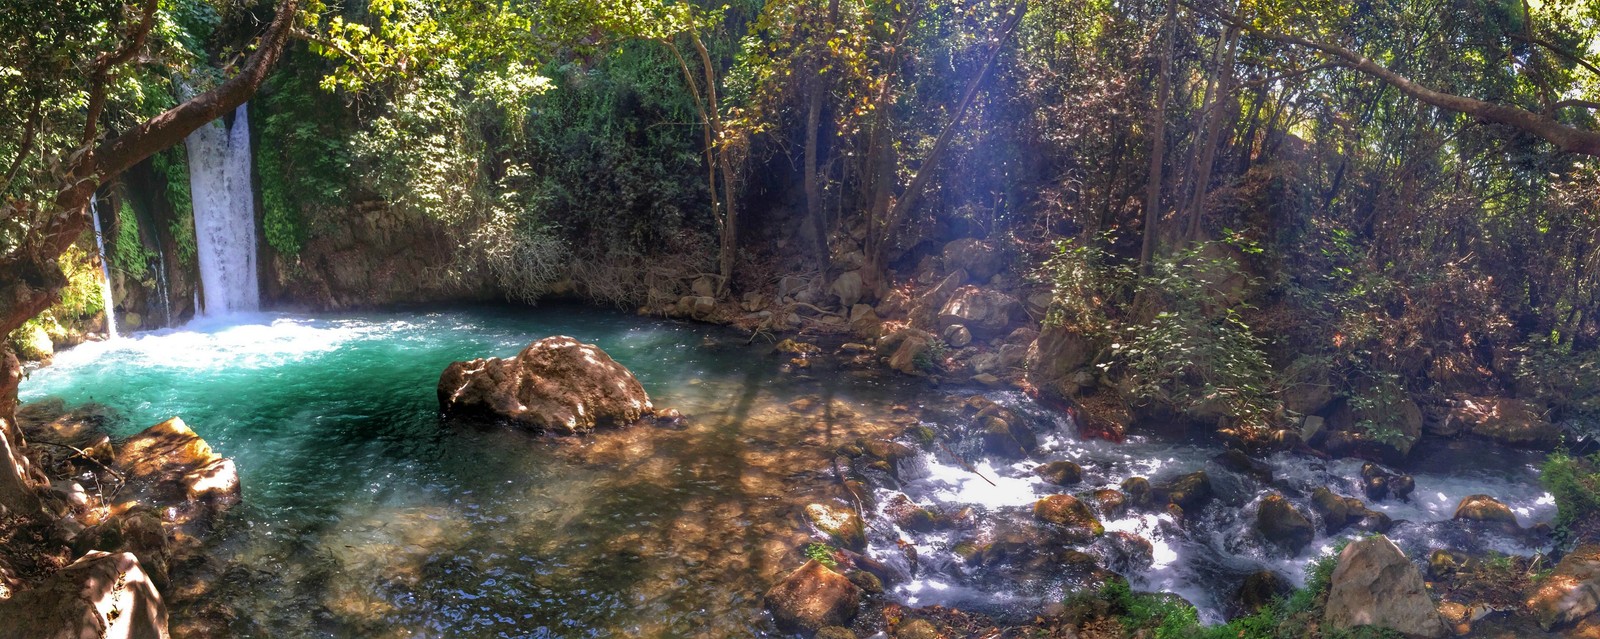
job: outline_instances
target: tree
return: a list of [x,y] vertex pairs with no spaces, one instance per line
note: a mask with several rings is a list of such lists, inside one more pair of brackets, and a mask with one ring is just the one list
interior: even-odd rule
[[[9,132],[0,147],[13,155],[5,177],[0,233],[0,334],[9,334],[56,301],[65,282],[56,259],[90,227],[88,204],[96,189],[152,154],[182,142],[188,134],[244,103],[261,84],[278,59],[299,13],[299,0],[285,0],[277,5],[273,20],[235,74],[210,89],[150,117],[140,118],[133,109],[108,109],[123,82],[133,81],[152,64],[149,41],[161,2],[150,0],[131,8],[115,2],[37,0],[8,9],[0,19],[0,36],[6,43],[0,55],[0,114],[27,113],[19,135]],[[20,369],[14,356],[6,351],[0,377],[0,511],[33,512],[38,506],[15,418]]]
[[[1325,33],[1328,23],[1337,24],[1350,18],[1321,7],[1269,7],[1253,16],[1214,12],[1217,18],[1260,38],[1316,52],[1340,66],[1379,80],[1403,94],[1424,104],[1469,116],[1482,122],[1508,126],[1532,134],[1567,152],[1600,157],[1600,130],[1593,128],[1593,117],[1586,126],[1562,120],[1562,111],[1600,109],[1600,102],[1580,97],[1567,97],[1556,102],[1548,96],[1559,92],[1547,85],[1541,87],[1547,108],[1540,113],[1509,102],[1481,99],[1437,89],[1415,80],[1361,52],[1359,48],[1324,38],[1305,37],[1296,33],[1299,21],[1321,23]],[[1568,63],[1600,74],[1600,65],[1581,53],[1531,34],[1535,15],[1525,2],[1523,8],[1524,33],[1511,35],[1510,39],[1551,51]],[[1527,71],[1528,82],[1539,82],[1537,70]]]

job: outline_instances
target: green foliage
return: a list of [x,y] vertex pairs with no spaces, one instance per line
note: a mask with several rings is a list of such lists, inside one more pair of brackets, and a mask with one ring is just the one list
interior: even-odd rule
[[185,147],[179,146],[162,151],[151,157],[152,166],[165,191],[166,198],[173,208],[174,216],[169,229],[175,244],[175,254],[180,265],[192,265],[196,263],[197,249],[193,220],[192,195]]
[[1110,323],[1106,313],[1107,306],[1133,288],[1137,273],[1130,265],[1118,261],[1103,248],[1114,243],[1115,235],[1106,232],[1091,242],[1058,242],[1055,253],[1044,262],[1037,277],[1052,286],[1052,302],[1043,321],[1046,326],[1061,326],[1081,333],[1092,334],[1106,330]]
[[556,88],[532,101],[534,116],[527,122],[527,142],[517,154],[527,162],[529,176],[523,189],[530,212],[541,220],[560,227],[575,245],[599,247],[599,253],[644,253],[667,242],[683,228],[712,230],[703,212],[709,208],[702,160],[692,100],[667,48],[655,42],[634,42],[622,45],[590,68],[567,62],[550,69]]
[[1595,531],[1600,523],[1600,455],[1588,458],[1576,458],[1559,451],[1550,455],[1542,467],[1540,481],[1553,496],[1558,509],[1555,524],[1558,537],[1564,541],[1570,541],[1581,533]]
[[942,366],[949,353],[949,346],[943,339],[936,336],[930,340],[928,348],[913,358],[913,366],[918,370],[928,373],[937,373],[942,371]]
[[1180,598],[1152,593],[1134,593],[1126,579],[1114,578],[1107,581],[1100,590],[1100,596],[1110,604],[1126,629],[1131,630],[1151,628],[1155,639],[1187,639],[1200,630],[1197,611]]
[[272,248],[282,255],[293,256],[300,252],[309,231],[307,217],[345,206],[351,159],[348,147],[351,127],[334,116],[345,112],[332,94],[320,89],[316,82],[319,66],[303,55],[291,55],[283,71],[271,77],[257,106],[260,141],[256,149],[256,171],[259,178],[265,239]]
[[807,545],[804,550],[805,555],[809,558],[831,568],[836,567],[837,563],[835,556],[837,549],[830,545],[819,542],[814,542]]
[[107,252],[111,262],[117,269],[135,280],[144,280],[150,273],[149,261],[154,258],[154,253],[146,248],[141,238],[138,218],[128,201],[124,199],[117,211],[114,237],[107,242]]
[[[1145,277],[1139,277],[1131,265],[1113,258],[1095,243],[1072,245],[1063,243],[1042,269],[1042,276],[1055,290],[1045,323],[1065,327],[1111,343],[1110,357],[1099,365],[1127,376],[1135,397],[1162,402],[1181,410],[1215,406],[1247,428],[1266,426],[1277,406],[1269,391],[1272,369],[1265,356],[1265,343],[1244,320],[1245,303],[1240,292],[1249,282],[1237,263],[1213,244],[1203,243],[1154,261]],[[1106,312],[1117,300],[1146,300],[1153,310],[1132,309],[1124,316]]]

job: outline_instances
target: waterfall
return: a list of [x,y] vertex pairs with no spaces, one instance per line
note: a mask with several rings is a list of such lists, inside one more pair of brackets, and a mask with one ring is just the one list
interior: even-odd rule
[[114,300],[112,292],[109,270],[103,238],[102,228],[98,213],[97,197],[92,194],[89,211],[92,219],[100,266],[102,273],[101,290],[107,329],[108,339],[116,339],[118,335],[116,324],[114,308]]
[[157,261],[155,270],[157,277],[157,292],[161,299],[163,311],[163,326],[172,326],[172,315],[170,299],[170,289],[167,277],[167,267],[164,251],[158,244],[157,249]]
[[256,235],[251,177],[251,154],[246,105],[239,105],[231,131],[220,119],[203,126],[188,136],[187,142],[199,269],[206,316],[259,310],[259,285],[256,269]]

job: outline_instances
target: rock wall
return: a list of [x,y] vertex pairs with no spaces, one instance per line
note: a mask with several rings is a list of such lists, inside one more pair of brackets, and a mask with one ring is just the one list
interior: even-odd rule
[[474,301],[494,298],[493,282],[487,273],[462,274],[455,261],[454,243],[443,224],[420,215],[403,213],[375,200],[354,204],[346,212],[321,216],[306,231],[305,243],[298,255],[283,255],[269,250],[263,269],[263,306],[267,308],[307,310],[343,310],[446,301]]

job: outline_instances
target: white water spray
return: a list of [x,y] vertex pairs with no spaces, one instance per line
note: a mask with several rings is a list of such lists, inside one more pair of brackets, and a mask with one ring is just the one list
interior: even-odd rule
[[199,269],[207,317],[259,310],[259,285],[256,269],[256,237],[251,179],[251,154],[246,105],[239,105],[231,130],[220,119],[204,125],[189,135],[186,141],[188,151]]
[[98,214],[97,196],[91,195],[90,211],[102,274],[101,288],[108,338],[114,339],[118,338],[114,308],[114,302],[101,224]]

